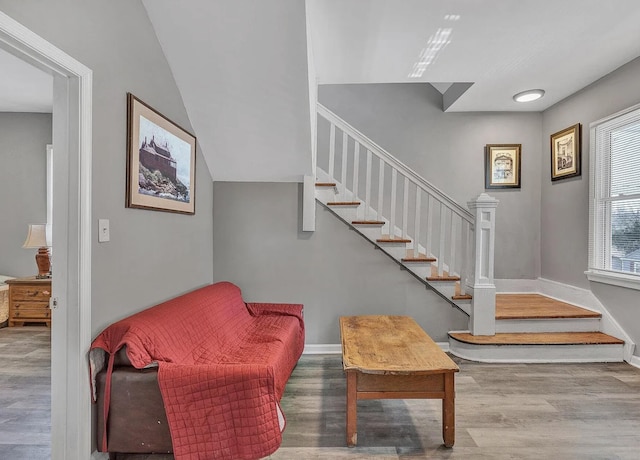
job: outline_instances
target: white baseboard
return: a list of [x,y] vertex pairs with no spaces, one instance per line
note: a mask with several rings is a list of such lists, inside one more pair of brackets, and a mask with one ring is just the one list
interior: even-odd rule
[[304,351],[303,349],[303,354],[309,355],[322,354],[341,354],[341,344],[305,344]]
[[540,289],[538,279],[495,279],[494,282],[497,293],[538,293]]
[[634,355],[630,357],[632,358],[627,362],[631,365],[635,367],[640,369],[640,357]]
[[[305,344],[303,354],[307,355],[326,354],[341,354],[342,350],[341,348],[341,344]],[[449,342],[437,342],[437,345],[445,352],[449,351]]]

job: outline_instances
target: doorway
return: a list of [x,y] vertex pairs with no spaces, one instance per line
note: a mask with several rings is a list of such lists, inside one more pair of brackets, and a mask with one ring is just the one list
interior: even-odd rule
[[53,144],[56,152],[53,161],[53,239],[56,255],[52,284],[51,394],[51,460],[86,460],[91,454],[91,412],[88,379],[89,372],[86,356],[91,340],[91,157],[92,71],[6,15],[0,12],[0,48],[29,63],[53,76]]

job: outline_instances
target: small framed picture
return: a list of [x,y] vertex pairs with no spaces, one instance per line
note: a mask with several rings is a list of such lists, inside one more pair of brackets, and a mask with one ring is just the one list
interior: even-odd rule
[[195,214],[195,178],[196,138],[191,134],[128,92],[127,97],[128,113],[126,195],[126,207],[190,214]]
[[581,175],[581,124],[577,124],[555,133],[550,136],[551,152],[551,180],[554,181]]
[[485,148],[485,189],[491,189],[514,188],[521,188],[521,144],[488,144]]

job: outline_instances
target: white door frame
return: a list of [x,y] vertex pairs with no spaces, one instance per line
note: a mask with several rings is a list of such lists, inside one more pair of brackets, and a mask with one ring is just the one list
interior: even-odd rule
[[92,129],[92,71],[65,53],[0,11],[0,48],[45,71],[54,77],[53,128],[53,144],[56,152],[53,163],[53,242],[55,253],[53,263],[52,298],[58,305],[52,311],[51,416],[51,460],[87,460],[91,455],[91,401],[87,355],[91,340],[91,191]]

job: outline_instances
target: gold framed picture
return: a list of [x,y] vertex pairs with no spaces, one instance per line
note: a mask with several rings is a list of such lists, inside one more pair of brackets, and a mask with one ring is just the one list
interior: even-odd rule
[[516,188],[521,188],[521,144],[487,144],[485,147],[485,189],[491,189]]
[[579,123],[555,133],[550,136],[551,152],[551,180],[555,181],[581,175],[581,126]]
[[127,161],[126,184],[126,207],[190,214],[195,214],[195,178],[196,138],[191,134],[128,92],[127,97]]

